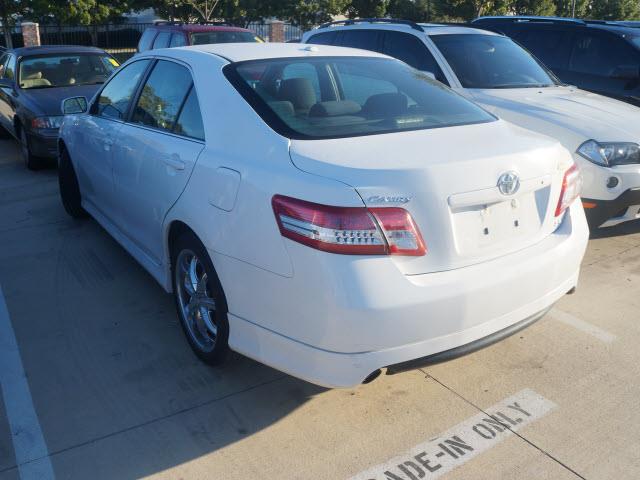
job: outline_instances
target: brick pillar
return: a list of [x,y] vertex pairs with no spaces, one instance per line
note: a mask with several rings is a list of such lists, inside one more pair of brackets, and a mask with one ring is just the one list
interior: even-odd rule
[[23,39],[25,47],[41,46],[40,38],[39,25],[40,24],[31,22],[25,22],[21,24],[21,26]]
[[281,43],[285,42],[284,26],[284,22],[275,20],[270,22],[269,27],[269,41],[272,42]]

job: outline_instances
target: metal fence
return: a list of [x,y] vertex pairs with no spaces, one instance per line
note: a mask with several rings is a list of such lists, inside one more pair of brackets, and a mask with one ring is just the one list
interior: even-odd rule
[[[23,47],[23,39],[21,30],[20,26],[14,26],[9,28],[11,32],[11,37],[14,48]],[[7,47],[5,40],[4,29],[6,27],[0,26],[0,47]]]
[[[80,26],[45,24],[40,24],[40,39],[42,45],[53,45],[58,44],[92,46],[103,48],[121,61],[126,60],[134,54],[140,37],[146,28],[153,25],[153,23],[123,23],[119,24],[107,24]],[[270,29],[268,23],[256,22],[250,24],[246,27],[268,41]],[[295,40],[302,36],[302,29],[298,26],[285,23],[284,28],[285,41]],[[13,37],[15,47],[22,46],[22,37],[18,28],[17,32]]]

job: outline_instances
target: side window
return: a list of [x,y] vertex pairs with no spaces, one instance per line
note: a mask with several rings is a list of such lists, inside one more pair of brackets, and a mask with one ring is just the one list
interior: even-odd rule
[[16,58],[15,56],[10,54],[3,70],[3,78],[9,79],[11,80],[15,80],[16,62]]
[[2,54],[4,55],[0,55],[0,78],[3,78],[4,68],[4,66],[5,64],[8,59],[8,54]]
[[384,53],[398,59],[419,70],[433,73],[438,80],[442,82],[447,82],[438,64],[426,45],[419,39],[413,35],[405,33],[393,31],[387,31],[385,34],[384,49]]
[[525,29],[514,33],[513,38],[519,43],[527,49],[542,62],[549,67],[563,68],[566,64],[567,56],[566,50],[567,32],[559,30],[541,29]]
[[174,128],[174,133],[200,140],[204,140],[204,130],[202,117],[198,99],[195,89],[192,87],[182,109]]
[[344,30],[340,32],[341,34],[336,40],[334,44],[346,47],[350,47],[379,52],[381,51],[380,39],[381,37],[380,31],[359,29],[360,30]]
[[171,36],[171,40],[169,46],[170,48],[177,47],[181,47],[187,45],[186,37],[181,33],[175,33]]
[[169,44],[171,33],[169,32],[160,32],[156,38],[153,45],[153,49],[166,48]]
[[143,33],[139,41],[138,48],[138,52],[142,52],[146,51],[150,49],[154,38],[157,32],[155,29],[147,28]]
[[191,75],[187,68],[175,63],[161,60],[156,63],[143,88],[134,110],[131,122],[167,131],[172,131],[180,109],[192,83]]
[[[316,68],[310,63],[305,63],[301,62],[299,63],[291,63],[284,68],[282,72],[282,81],[294,79],[305,79],[305,83],[310,84],[315,94],[315,100],[320,101],[321,97],[320,84]],[[300,83],[302,81],[298,80],[296,82]],[[295,82],[287,82],[292,84]]]
[[574,36],[569,65],[569,70],[576,72],[609,77],[617,67],[627,65],[639,66],[639,63],[634,51],[623,39],[607,35],[588,33],[579,33]]
[[96,113],[101,116],[121,120],[125,118],[132,96],[141,77],[144,73],[150,60],[141,60],[130,64],[118,71],[105,87],[100,94],[97,102],[92,109],[92,113]]
[[321,33],[311,36],[306,43],[313,44],[333,45],[337,32],[333,31],[329,32]]

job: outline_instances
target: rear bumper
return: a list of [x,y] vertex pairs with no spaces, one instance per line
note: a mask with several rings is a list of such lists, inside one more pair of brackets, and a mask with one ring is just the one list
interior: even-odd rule
[[[454,353],[465,353],[460,347],[480,341],[476,346],[484,346],[504,336],[515,325],[541,315],[577,284],[580,264],[588,242],[588,229],[581,205],[575,201],[557,231],[538,244],[492,261],[454,270],[413,276],[403,276],[388,257],[350,259],[344,256],[324,254],[294,243],[288,244],[295,271],[294,278],[281,277],[229,258],[211,253],[226,293],[229,310],[230,333],[229,342],[232,349],[273,367],[316,384],[332,387],[349,387],[360,383],[377,369],[409,362],[453,349],[459,349]],[[242,282],[226,281],[226,278],[243,278]]]
[[616,198],[612,200],[606,200],[583,198],[586,217],[589,223],[593,228],[601,226],[606,227],[615,225],[630,220],[640,218],[640,188],[636,188],[626,190]]

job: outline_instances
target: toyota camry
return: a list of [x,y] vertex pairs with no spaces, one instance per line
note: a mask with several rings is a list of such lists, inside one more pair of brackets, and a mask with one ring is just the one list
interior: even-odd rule
[[504,122],[428,76],[384,55],[345,48],[291,44],[222,44],[148,51],[133,58],[117,71],[93,99],[73,97],[64,101],[65,116],[59,138],[59,178],[62,203],[71,217],[93,216],[175,299],[177,313],[190,346],[205,363],[220,364],[230,349],[300,378],[325,386],[346,387],[373,380],[380,372],[395,373],[468,353],[512,334],[541,318],[558,299],[575,288],[589,233],[579,197],[581,178],[570,154],[558,142]]

